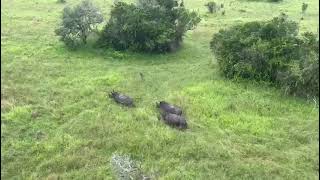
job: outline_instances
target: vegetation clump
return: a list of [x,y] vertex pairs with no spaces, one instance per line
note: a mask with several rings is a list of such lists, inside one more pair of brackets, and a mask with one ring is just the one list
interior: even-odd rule
[[220,30],[219,33],[215,34],[210,44],[212,50],[218,61],[221,72],[228,78],[242,78],[266,81],[271,82],[282,87],[289,94],[308,96],[309,95],[319,97],[319,40],[315,34],[311,33],[304,33],[301,38],[298,35],[298,24],[288,19],[286,15],[276,17],[269,21],[263,22],[251,22],[241,25],[237,25],[225,30]]
[[66,0],[57,0],[57,3],[66,3]]
[[200,21],[199,16],[194,12],[189,12],[184,6],[183,1],[179,2],[175,0],[140,0],[135,4],[129,4],[122,2],[117,2],[113,7],[111,11],[111,17],[104,29],[98,45],[112,47],[117,50],[123,50],[130,49],[134,51],[153,52],[168,52],[177,50],[180,46],[183,39],[183,35],[189,30],[193,29]]
[[224,5],[223,3],[219,5],[215,2],[212,1],[207,3],[204,5],[208,8],[208,12],[211,14],[216,13],[221,10],[222,10],[221,15],[225,15]]
[[215,13],[218,9],[218,7],[216,3],[214,2],[209,2],[206,4],[205,5],[208,9],[209,13]]
[[308,7],[308,4],[307,3],[303,3],[302,6],[302,12],[304,15]]
[[249,1],[253,1],[266,2],[280,2],[284,0],[247,0]]
[[64,42],[68,47],[73,49],[79,47],[79,46],[87,43],[87,39],[90,33],[95,29],[97,24],[103,22],[103,17],[99,9],[95,6],[94,6],[92,2],[88,0],[83,0],[80,4],[73,8],[69,7],[65,7],[63,11],[62,20],[60,27],[55,30],[56,35],[60,36],[60,40]]

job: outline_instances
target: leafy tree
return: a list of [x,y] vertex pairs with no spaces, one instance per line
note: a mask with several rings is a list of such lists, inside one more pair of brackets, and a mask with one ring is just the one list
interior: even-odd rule
[[97,24],[103,22],[103,17],[100,12],[98,8],[94,6],[92,2],[88,0],[83,0],[80,4],[73,8],[69,7],[64,7],[62,18],[62,22],[59,28],[55,30],[56,34],[60,36],[60,40],[64,42],[67,46],[71,48],[75,48],[83,44],[87,44],[87,38],[91,32],[95,29]]
[[111,12],[111,16],[103,31],[102,35],[99,41],[99,45],[112,47],[118,50],[130,49],[135,51],[154,52],[160,52],[175,51],[181,44],[185,32],[194,28],[201,20],[195,12],[190,12],[183,6],[183,1],[179,2],[175,0],[140,0],[135,4],[128,4],[123,2],[119,2],[114,5]]

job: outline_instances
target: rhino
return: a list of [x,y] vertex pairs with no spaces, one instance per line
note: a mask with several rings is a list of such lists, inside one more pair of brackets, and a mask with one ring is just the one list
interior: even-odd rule
[[133,99],[130,97],[126,95],[122,94],[118,92],[112,91],[109,95],[109,97],[115,100],[115,102],[116,102],[123,105],[130,107],[134,107],[135,106],[133,102]]
[[159,108],[161,112],[161,114],[164,114],[169,113],[179,115],[179,116],[182,115],[182,111],[180,107],[177,107],[168,103],[164,101],[160,101],[160,102],[156,104],[157,108]]
[[179,129],[186,129],[188,126],[185,118],[182,116],[176,114],[168,113],[164,113],[163,115],[162,113],[162,118],[165,123],[173,127],[175,127]]

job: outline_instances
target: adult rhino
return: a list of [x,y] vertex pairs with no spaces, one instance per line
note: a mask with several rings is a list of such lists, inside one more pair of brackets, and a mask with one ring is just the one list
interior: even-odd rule
[[181,116],[182,114],[182,110],[181,108],[174,105],[168,103],[164,101],[160,101],[159,103],[156,103],[157,108],[159,108],[161,112],[161,114],[165,113],[169,113],[174,114]]

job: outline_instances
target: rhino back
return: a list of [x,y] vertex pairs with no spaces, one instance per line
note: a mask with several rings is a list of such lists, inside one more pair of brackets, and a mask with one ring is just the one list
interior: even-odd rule
[[160,105],[160,109],[161,109],[166,112],[174,114],[180,115],[182,114],[182,110],[179,108],[174,106],[167,103],[161,103]]

